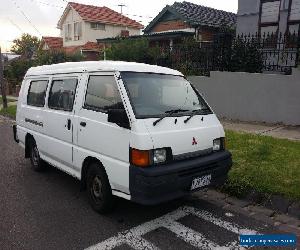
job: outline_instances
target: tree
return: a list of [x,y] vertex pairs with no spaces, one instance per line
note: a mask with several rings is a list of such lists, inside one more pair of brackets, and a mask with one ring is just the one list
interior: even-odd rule
[[81,61],[85,58],[79,53],[69,54],[67,54],[63,51],[39,51],[36,56],[34,60],[26,59],[22,58],[18,60],[12,61],[6,68],[5,72],[5,76],[11,84],[20,84],[25,75],[29,68],[36,66],[53,64],[67,62],[72,62]]
[[3,67],[2,55],[1,50],[1,46],[0,48],[0,82],[2,95],[3,107],[3,108],[7,108],[7,104],[6,91],[6,87],[4,82]]
[[14,40],[13,41],[13,45],[11,49],[11,51],[19,55],[21,55],[28,59],[30,59],[34,53],[35,52],[38,50],[40,43],[40,41],[38,37],[27,34],[24,33],[21,37]]
[[110,60],[114,60],[129,61],[147,63],[154,63],[156,62],[160,52],[159,51],[157,47],[150,47],[148,39],[144,38],[143,38],[132,40],[128,39],[124,39],[112,44],[112,46],[106,50],[107,58]]
[[84,58],[79,52],[71,54],[69,54],[62,50],[44,51],[42,51],[42,50],[38,52],[36,57],[34,61],[34,65],[38,66],[41,65],[45,65],[61,63],[66,62],[73,62],[82,61]]

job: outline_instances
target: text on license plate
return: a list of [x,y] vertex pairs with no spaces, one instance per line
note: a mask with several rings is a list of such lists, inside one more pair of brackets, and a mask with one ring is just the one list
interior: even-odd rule
[[207,186],[211,183],[211,175],[208,175],[204,176],[195,178],[192,182],[191,189],[192,190],[202,187]]

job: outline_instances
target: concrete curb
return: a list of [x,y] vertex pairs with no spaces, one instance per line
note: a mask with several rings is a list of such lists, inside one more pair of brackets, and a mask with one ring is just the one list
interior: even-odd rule
[[205,200],[213,204],[228,210],[239,213],[244,215],[249,216],[249,215],[255,219],[271,225],[276,227],[280,230],[287,232],[291,232],[295,234],[300,238],[300,217],[296,218],[289,215],[281,212],[275,209],[271,209],[260,205],[258,205],[254,202],[247,200],[241,200],[236,198],[220,192],[213,189],[206,189],[192,194],[192,197],[201,198],[199,199]]

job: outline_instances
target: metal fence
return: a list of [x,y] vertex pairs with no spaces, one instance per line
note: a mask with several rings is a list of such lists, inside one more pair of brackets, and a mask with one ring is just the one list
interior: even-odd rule
[[261,72],[271,71],[286,74],[291,74],[293,67],[297,67],[299,62],[300,38],[296,33],[292,34],[283,34],[279,33],[269,34],[270,33],[261,35],[257,34],[253,35],[239,35],[235,37],[228,34],[218,34],[212,42],[205,42],[186,44],[182,44],[171,47],[160,47],[160,55],[156,63],[160,65],[177,69],[187,74],[202,75],[209,75],[209,71],[232,71]]

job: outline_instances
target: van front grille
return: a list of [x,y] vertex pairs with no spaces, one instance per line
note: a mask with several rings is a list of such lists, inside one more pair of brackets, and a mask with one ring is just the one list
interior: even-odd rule
[[210,149],[201,150],[193,152],[186,153],[178,155],[174,155],[173,157],[174,161],[180,161],[194,158],[199,157],[206,156],[212,153],[213,153],[213,148],[208,148]]

